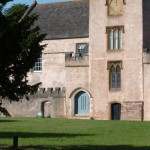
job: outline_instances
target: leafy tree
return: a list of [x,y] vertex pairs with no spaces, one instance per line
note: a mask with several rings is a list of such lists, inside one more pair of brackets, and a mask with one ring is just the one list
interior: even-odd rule
[[20,21],[21,18],[25,12],[28,8],[28,6],[20,4],[14,5],[10,8],[6,10],[5,11],[4,6],[9,0],[0,0],[0,5],[1,3],[0,10],[0,96],[2,96],[2,98],[9,98],[10,100],[14,100],[18,101],[21,98],[26,94],[33,92],[35,92],[38,86],[38,84],[33,86],[28,85],[27,76],[27,75],[31,68],[33,68],[36,59],[40,57],[45,46],[40,44],[43,40],[45,36],[44,34],[40,34],[40,30],[39,27],[34,24],[38,17],[36,14],[31,14],[26,16]]

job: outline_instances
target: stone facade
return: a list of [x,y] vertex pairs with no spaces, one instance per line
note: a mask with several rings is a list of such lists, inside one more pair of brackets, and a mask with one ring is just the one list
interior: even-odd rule
[[41,88],[36,94],[32,95],[27,95],[22,99],[18,102],[14,102],[14,101],[10,103],[10,101],[5,99],[2,102],[2,108],[7,108],[7,109],[9,112],[10,116],[15,116],[38,117],[64,117],[66,116],[65,109],[65,98],[66,98],[65,94],[66,89],[64,88],[49,88],[46,90],[43,88]]
[[[107,16],[107,7],[105,4],[105,0],[95,0],[90,6],[90,44],[91,42],[90,51],[90,67],[91,73],[90,71],[91,86],[90,86],[92,94],[94,98],[94,104],[96,104],[94,107],[93,113],[100,117],[102,119],[110,119],[110,113],[111,115],[110,107],[109,103],[120,103],[124,106],[124,102],[129,101],[143,101],[142,72],[142,13],[142,1],[131,0],[126,0],[126,4],[124,6],[124,15],[112,16]],[[119,50],[108,50],[106,44],[107,46],[107,40],[106,27],[111,26],[120,26],[124,26],[123,44],[123,48]],[[122,66],[121,89],[116,91],[109,90],[109,73],[107,69],[107,61],[122,61]],[[136,117],[136,114],[133,115]],[[134,38],[134,43],[133,41]]]
[[[111,14],[108,13],[109,5],[109,0],[91,0],[89,4],[89,33],[88,37],[82,37],[51,39],[47,39],[42,43],[47,44],[42,56],[42,72],[29,72],[28,78],[31,85],[42,82],[41,89],[36,95],[28,96],[19,102],[13,102],[9,105],[9,101],[3,100],[2,107],[7,109],[11,116],[34,116],[41,115],[45,117],[85,118],[89,118],[105,120],[113,119],[130,120],[150,120],[150,89],[149,91],[150,83],[149,75],[150,73],[150,60],[149,47],[150,43],[149,39],[150,14],[149,16],[150,8],[150,4],[149,0],[118,0],[121,11],[117,10],[113,13],[113,6],[111,6]],[[112,27],[115,28],[120,27],[123,29],[122,38],[122,47],[118,49],[108,49],[108,35],[107,30]],[[119,62],[121,67],[121,87],[118,89],[110,89],[110,71],[109,64]],[[81,54],[76,51],[76,43],[88,43],[88,53]],[[80,0],[75,3],[84,2],[85,3],[89,0]]]

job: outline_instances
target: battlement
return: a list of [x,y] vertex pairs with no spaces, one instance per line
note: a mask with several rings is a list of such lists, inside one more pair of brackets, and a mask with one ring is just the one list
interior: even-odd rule
[[38,92],[32,95],[33,94],[29,94],[28,97],[31,98],[41,98],[54,97],[54,98],[57,97],[65,97],[66,92],[66,88],[64,87],[58,87],[52,88],[53,87],[49,88],[45,89],[47,88],[40,88]]
[[80,53],[66,52],[65,55],[65,66],[68,67],[88,67],[89,65],[89,57],[88,53]]

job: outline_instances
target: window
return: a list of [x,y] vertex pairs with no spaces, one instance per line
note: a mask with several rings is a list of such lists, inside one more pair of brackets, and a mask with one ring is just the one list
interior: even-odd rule
[[88,53],[88,43],[77,43],[76,46],[76,53],[81,53],[79,54]]
[[122,63],[120,62],[108,62],[109,76],[109,81],[110,89],[120,89],[121,87],[121,75]]
[[33,69],[34,72],[41,72],[42,70],[42,58],[38,58],[36,61],[34,66]]
[[108,49],[110,50],[115,49],[113,50],[122,49],[123,48],[123,44],[122,46],[123,42],[123,37],[122,39],[123,35],[123,27],[122,26],[120,27],[107,27],[108,41]]

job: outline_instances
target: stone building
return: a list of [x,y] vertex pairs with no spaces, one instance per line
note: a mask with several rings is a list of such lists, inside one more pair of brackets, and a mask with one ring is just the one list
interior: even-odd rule
[[7,110],[11,116],[34,116],[41,115],[47,117],[83,118],[89,118],[105,120],[150,120],[150,41],[150,0],[80,0],[76,1],[72,1],[55,3],[37,4],[32,11],[37,13],[40,17],[36,23],[41,27],[41,33],[48,33],[43,43],[47,45],[41,57],[37,61],[33,69],[29,74],[28,78],[31,85],[35,84],[41,82],[43,82],[37,94],[33,95],[27,95],[24,99],[19,102],[3,102],[2,107],[7,109]]

